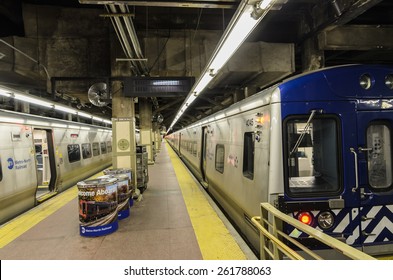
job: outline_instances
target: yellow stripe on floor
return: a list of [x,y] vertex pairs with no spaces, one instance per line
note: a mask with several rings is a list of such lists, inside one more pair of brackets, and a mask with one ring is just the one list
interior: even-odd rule
[[178,180],[192,225],[194,229],[199,246],[204,260],[243,260],[247,259],[245,255],[222,221],[218,216],[202,192],[181,161],[166,142],[168,152]]
[[[37,206],[36,207],[5,224],[0,228],[0,248],[2,248],[14,240],[37,224],[55,212],[73,199],[77,197],[78,190],[76,186],[74,186],[67,190],[47,201]],[[102,172],[90,177],[90,179],[98,177],[103,175]]]

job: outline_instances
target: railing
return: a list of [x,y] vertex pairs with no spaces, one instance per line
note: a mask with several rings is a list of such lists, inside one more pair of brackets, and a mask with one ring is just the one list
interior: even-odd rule
[[334,254],[335,258],[341,255],[343,259],[366,260],[376,260],[375,258],[356,249],[322,232],[302,223],[295,219],[280,211],[269,203],[261,203],[261,217],[253,217],[252,222],[260,230],[260,258],[263,260],[276,260],[289,259],[294,260],[315,259],[319,260],[324,259],[323,257],[308,248],[295,239],[285,233],[281,230],[283,223],[287,223],[302,232],[309,235],[309,237],[317,240],[331,251],[334,250]]

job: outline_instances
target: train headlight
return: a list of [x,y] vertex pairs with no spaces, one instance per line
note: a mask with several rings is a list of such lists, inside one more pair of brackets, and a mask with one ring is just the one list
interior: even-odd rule
[[360,76],[360,78],[359,83],[362,88],[366,90],[370,89],[372,85],[372,80],[370,75],[368,74],[364,74]]
[[334,216],[331,212],[327,211],[320,213],[317,218],[318,224],[321,229],[326,230],[330,228],[334,225]]
[[309,212],[302,212],[297,216],[298,220],[305,224],[310,225],[311,225],[311,224],[313,220],[313,215]]
[[385,78],[385,84],[389,89],[393,89],[393,74],[388,74]]

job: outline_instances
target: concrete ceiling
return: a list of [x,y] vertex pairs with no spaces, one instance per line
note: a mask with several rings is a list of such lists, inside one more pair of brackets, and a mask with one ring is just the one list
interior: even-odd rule
[[[0,83],[29,90],[33,94],[62,102],[105,117],[111,118],[111,103],[103,107],[92,106],[87,97],[87,90],[94,83],[107,82],[140,75],[155,77],[198,77],[201,72],[239,4],[239,0],[137,1],[8,0],[0,2],[0,39],[33,58],[35,62],[0,41]],[[290,75],[322,67],[351,63],[372,63],[393,64],[393,0],[278,0],[274,10],[270,11],[249,38],[205,92],[179,121],[175,129],[198,120]],[[126,14],[134,25],[141,55],[147,62],[116,62],[116,58],[127,57],[113,26],[114,14]],[[162,114],[164,118],[163,125],[169,127],[185,96],[169,97],[150,97],[154,114]],[[1,108],[13,109],[13,105],[3,100]],[[32,108],[32,112],[50,115],[54,112],[43,112]],[[138,49],[132,49],[132,53],[138,58]]]

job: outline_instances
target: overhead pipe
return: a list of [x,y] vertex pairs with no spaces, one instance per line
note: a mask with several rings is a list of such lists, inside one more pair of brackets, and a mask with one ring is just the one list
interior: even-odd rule
[[[134,71],[136,75],[144,75],[148,73],[147,67],[143,57],[138,39],[132,22],[129,17],[123,17],[124,26],[120,17],[111,17],[111,20],[114,27],[119,40],[125,53],[127,57],[132,59],[136,58],[136,60],[130,60]],[[117,14],[117,9],[115,5],[107,5],[107,11]],[[128,12],[124,5],[119,5],[121,13],[128,13]]]
[[[111,21],[116,33],[123,50],[127,57],[131,58],[135,57],[133,52],[122,25],[121,21],[119,17],[114,17],[116,18],[111,18]],[[134,66],[130,69],[137,75],[141,75],[137,64],[133,61],[131,61],[131,65]],[[112,5],[107,5],[106,7],[108,12],[117,13],[117,11],[116,6]]]
[[[142,59],[144,59],[137,35],[132,21],[130,17],[123,17],[125,25],[127,29],[129,37],[130,37],[133,48],[137,59],[140,59],[139,63],[140,66],[143,74],[149,73],[148,72],[148,71],[145,61],[141,60]],[[119,5],[120,9],[122,13],[129,13],[128,7],[124,5]]]
[[341,16],[342,14],[342,12],[336,0],[331,0],[331,2],[330,2],[332,5],[335,12],[335,14],[337,18]]

